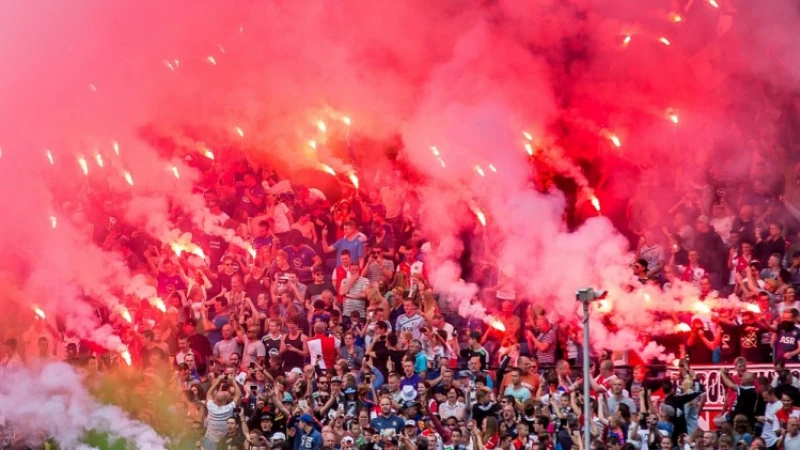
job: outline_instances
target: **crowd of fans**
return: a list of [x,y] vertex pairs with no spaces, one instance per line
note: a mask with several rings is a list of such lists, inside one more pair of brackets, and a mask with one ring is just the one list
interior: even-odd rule
[[[95,243],[123,256],[135,277],[152,288],[153,296],[126,296],[131,325],[95,301],[98,320],[112,323],[132,354],[132,368],[117,355],[77,337],[57,321],[37,319],[25,334],[5,337],[0,363],[5,368],[64,361],[85,374],[86,385],[97,396],[122,406],[169,438],[173,448],[330,450],[401,449],[406,450],[583,449],[582,382],[574,368],[581,358],[580,325],[569,320],[551,324],[545,310],[522,299],[496,266],[469,268],[481,290],[478,298],[503,325],[489,326],[480,318],[462,318],[440,300],[426,277],[425,242],[408,207],[415,195],[397,182],[374,189],[343,188],[342,198],[332,204],[321,191],[279,180],[274,172],[242,162],[227,172],[206,166],[203,185],[208,223],[184,227],[203,251],[203,258],[158,242],[142,230],[127,226],[113,201],[81,203]],[[764,190],[727,196],[724,187],[691,188],[684,199],[669,211],[675,223],[659,229],[652,200],[642,193],[631,200],[627,220],[640,237],[630,285],[651,284],[668,291],[678,279],[698,286],[702,299],[733,294],[761,310],[723,307],[706,316],[676,315],[675,322],[691,323],[691,331],[653,338],[685,358],[673,376],[653,368],[631,354],[593,352],[591,411],[592,449],[662,449],[799,448],[800,384],[782,365],[798,360],[799,307],[795,292],[800,279],[800,238],[787,232],[777,195]],[[704,432],[697,426],[705,398],[703,385],[687,362],[735,364],[735,373],[721,373],[727,390],[725,410],[716,424],[717,432]],[[776,363],[777,379],[758,379],[747,370],[747,363]],[[22,445],[27,437],[15,435],[13,424],[5,424],[0,435],[0,449]],[[219,229],[230,230],[253,249],[226,240]],[[152,300],[157,296],[165,302],[163,310]]]

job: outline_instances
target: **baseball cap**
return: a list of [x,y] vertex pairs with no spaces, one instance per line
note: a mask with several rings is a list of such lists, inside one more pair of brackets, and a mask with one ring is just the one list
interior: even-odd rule
[[282,403],[293,403],[294,401],[294,399],[292,395],[288,392],[284,392],[283,399]]
[[343,444],[346,443],[354,444],[355,442],[352,436],[346,436],[344,438],[343,436],[342,442]]
[[417,425],[416,421],[412,420],[406,420],[405,423],[404,427],[416,427]]
[[300,416],[299,419],[301,422],[309,424],[313,424],[315,422],[314,421],[313,417],[309,414],[304,414]]
[[337,383],[341,384],[342,383],[342,379],[340,377],[336,376],[333,376],[330,382],[332,384]]
[[285,441],[286,440],[286,436],[284,433],[280,432],[276,432],[271,436],[270,441],[272,443],[279,440]]

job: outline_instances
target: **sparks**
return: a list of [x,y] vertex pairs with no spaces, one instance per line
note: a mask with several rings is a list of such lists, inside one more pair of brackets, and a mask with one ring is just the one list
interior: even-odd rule
[[437,147],[435,146],[431,146],[430,148],[434,156],[439,157],[440,155],[440,153]]
[[669,118],[674,124],[678,124],[679,122],[679,118],[678,114],[673,112],[669,114]]
[[89,171],[88,166],[87,160],[83,157],[81,156],[82,157],[78,157],[78,163],[84,175],[88,176]]
[[97,153],[96,155],[95,153],[95,159],[98,166],[102,168],[104,165],[103,159],[101,154]]
[[255,248],[250,245],[249,244],[247,250],[251,257],[255,258],[257,253],[255,249]]
[[219,45],[217,46],[221,53],[224,54],[226,53],[224,48],[221,44],[217,44]]
[[475,172],[482,177],[485,177],[485,173],[483,169],[478,165],[477,164],[474,168]]
[[761,310],[759,306],[755,304],[744,304],[743,309],[758,314],[762,313],[761,312]]
[[351,182],[356,189],[360,188],[359,187],[359,180],[357,176],[354,172],[352,172],[348,174],[348,177]]
[[206,59],[208,62],[215,66],[218,64],[213,56],[208,56]]
[[180,175],[177,166],[172,165],[174,166],[171,166],[171,170],[176,179],[180,179]]
[[679,323],[674,326],[674,331],[679,333],[684,332],[690,332],[691,330],[691,326],[685,323]]
[[651,302],[651,297],[648,293],[644,293],[644,298],[645,302]]
[[166,312],[166,306],[163,300],[159,297],[154,297],[150,299],[150,301],[151,305],[162,312]]
[[131,360],[131,356],[127,348],[120,352],[120,355],[128,366],[131,366],[132,362]]
[[53,165],[54,163],[54,159],[52,154],[50,150],[45,150],[46,156],[50,164]]
[[342,119],[343,122],[349,127],[351,125],[351,121],[350,117],[346,116],[345,115]]
[[678,14],[673,12],[674,13],[670,13],[670,20],[675,23],[678,23],[682,21],[682,17]]
[[97,92],[97,87],[93,84],[89,84],[89,90],[93,92]]
[[308,143],[308,146],[316,150],[317,148],[317,144],[315,140],[311,139]]
[[244,132],[242,128],[238,126],[236,126],[235,129],[236,133],[242,138],[244,137]]
[[317,122],[317,127],[321,132],[325,133],[326,131],[326,127],[325,123],[321,120]]
[[662,44],[666,46],[670,46],[671,44],[671,43],[667,38],[662,36],[662,37],[659,38],[659,40]]
[[214,160],[215,158],[214,153],[209,149],[208,149],[204,152],[204,156],[209,159]]
[[172,63],[168,60],[164,60],[163,62],[170,70],[174,72],[175,70],[175,69]]
[[52,215],[48,217],[50,218],[49,219],[51,224],[51,228],[56,229],[58,220],[56,216]]
[[708,1],[711,6],[717,9],[719,8],[719,4],[714,0],[710,0]]
[[124,173],[124,177],[127,183],[131,186],[135,185],[134,184],[134,182],[132,176],[130,172],[126,170]]
[[488,167],[493,173],[497,173],[497,169],[496,168],[493,164],[489,164]]
[[591,203],[595,210],[599,213],[601,210],[601,205],[599,200],[596,196],[592,195],[591,199]]
[[632,37],[631,35],[626,35],[623,41],[623,45],[627,46],[631,41]]
[[596,303],[596,307],[597,311],[603,313],[607,313],[611,311],[612,307],[612,305],[610,301],[606,300],[601,300]]
[[609,140],[617,147],[621,147],[621,142],[618,136],[614,134],[612,134],[609,136]]
[[112,147],[116,155],[119,156],[120,152],[120,147],[118,142],[117,141],[113,141],[112,143]]
[[46,319],[45,312],[37,306],[35,305],[34,304],[33,309],[34,313],[41,319],[43,320]]
[[526,140],[531,141],[533,140],[533,135],[526,131],[523,131],[522,133]]
[[484,213],[481,209],[476,206],[472,206],[471,209],[473,213],[478,220],[484,228],[486,225],[486,217]]
[[446,168],[446,166],[445,162],[441,157],[437,157],[438,160],[442,168]]
[[501,332],[505,332],[506,331],[506,327],[505,326],[500,320],[496,319],[491,319],[489,323],[491,327]]
[[320,169],[334,176],[336,176],[336,172],[335,171],[331,166],[324,164],[320,164]]
[[529,156],[533,156],[534,154],[534,150],[531,144],[532,143],[526,142],[524,145],[526,151]]

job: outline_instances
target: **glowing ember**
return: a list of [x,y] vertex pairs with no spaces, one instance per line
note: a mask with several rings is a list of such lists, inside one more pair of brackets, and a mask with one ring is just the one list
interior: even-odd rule
[[129,171],[125,171],[124,173],[124,177],[127,183],[132,186],[134,185],[134,182],[131,174]]
[[128,323],[132,323],[132,317],[128,309],[124,306],[120,305],[119,309],[119,313],[122,318]]
[[208,62],[215,66],[218,64],[213,56],[208,56],[206,59]]
[[709,0],[709,4],[713,7],[718,9],[719,8],[719,4],[714,0]]
[[677,113],[672,113],[668,115],[670,119],[674,124],[678,124],[679,122],[679,117]]
[[236,126],[235,129],[236,133],[242,138],[244,137],[244,134],[243,129],[238,126]]
[[176,68],[180,66],[180,61],[178,59],[174,59],[176,60],[173,60],[174,65]]
[[430,147],[433,155],[437,157],[441,156],[440,155],[440,153],[437,147],[436,146],[432,146]]
[[54,163],[54,159],[52,154],[50,150],[45,150],[46,156],[50,164],[53,165]]
[[332,167],[328,165],[324,164],[320,164],[320,169],[334,176],[336,176],[336,173]]
[[207,158],[213,160],[215,159],[215,156],[213,152],[209,149],[207,149],[206,151],[205,149],[204,156]]
[[596,308],[598,312],[603,313],[607,313],[611,311],[612,307],[612,303],[606,300],[601,300],[596,303]]
[[171,165],[171,170],[174,176],[178,179],[180,179],[180,175],[177,167],[173,165],[172,167]]
[[172,71],[174,72],[175,70],[174,66],[172,64],[169,60],[163,60],[164,64]]
[[630,35],[626,35],[623,41],[623,45],[627,45],[626,46],[631,42],[632,36]]
[[759,306],[755,304],[744,304],[742,308],[746,310],[754,313],[759,314],[761,313],[761,310]]
[[321,120],[317,122],[317,127],[321,132],[325,133],[326,131],[326,127],[325,123]]
[[224,54],[226,53],[224,48],[221,44],[217,44],[219,45],[217,46],[221,53]]
[[85,158],[81,156],[82,157],[78,157],[78,163],[83,173],[88,176],[88,172],[89,173],[87,160]]
[[150,301],[151,305],[155,307],[157,309],[163,312],[166,312],[166,306],[163,300],[159,297],[154,297],[150,299]]
[[438,157],[438,160],[442,168],[446,168],[446,165],[444,160],[440,157]]
[[316,141],[312,139],[313,140],[309,140],[308,145],[310,147],[313,149],[317,149],[317,145]]
[[685,323],[679,323],[674,326],[674,331],[679,333],[682,332],[690,332],[691,330],[691,326]]
[[609,137],[610,141],[617,147],[621,147],[621,142],[617,135],[613,134],[612,133]]
[[343,122],[349,127],[351,125],[351,121],[350,117],[346,116],[345,115],[342,119]]
[[257,253],[254,247],[250,246],[248,246],[247,250],[251,257],[255,258]]
[[132,362],[131,360],[131,356],[127,348],[121,352],[120,351],[120,355],[128,366],[131,366]]
[[644,300],[649,303],[650,301],[651,303],[651,297],[648,293],[644,293]]
[[504,332],[506,331],[506,328],[504,324],[499,320],[495,319],[491,319],[489,323],[491,327],[499,331]]
[[497,169],[496,168],[493,164],[489,164],[488,166],[489,170],[490,170],[495,173],[497,173]]
[[591,203],[592,205],[598,213],[601,211],[601,207],[599,199],[596,196],[592,195],[591,199]]
[[662,44],[666,46],[670,46],[671,44],[671,43],[667,38],[662,36],[662,37],[659,38],[659,40]]
[[670,13],[670,20],[675,23],[678,23],[682,21],[682,18],[679,14],[675,13]]
[[113,149],[116,155],[119,156],[120,152],[119,144],[117,141],[113,141],[112,144]]
[[472,206],[471,209],[473,213],[478,220],[481,224],[481,225],[485,227],[486,225],[486,217],[484,213],[481,209],[476,206]]
[[103,156],[98,153],[99,154],[95,154],[95,160],[99,167],[104,167],[104,162],[102,157]]
[[694,305],[694,309],[697,313],[706,314],[710,314],[711,312],[711,308],[703,302],[701,301],[696,301]]
[[533,140],[533,135],[526,131],[523,131],[522,133],[526,140],[531,141]]
[[672,365],[677,368],[680,366],[680,359],[675,359],[672,361]]
[[482,176],[480,177],[485,177],[485,173],[483,169],[478,165],[477,164],[474,168],[474,169],[478,175]]
[[191,242],[186,243],[174,242],[169,244],[176,256],[180,256],[185,251],[189,253],[199,257],[205,259],[205,255],[201,248],[197,245]]
[[524,145],[525,149],[529,156],[533,156],[534,152],[534,150],[532,146],[529,142],[526,142]]
[[46,319],[46,317],[44,311],[37,306],[33,305],[33,310],[37,317],[41,318],[42,319]]
[[51,224],[51,228],[56,229],[57,225],[57,217],[53,215],[52,214],[49,218]]
[[89,90],[93,92],[97,92],[97,89],[95,85],[93,84],[89,84]]

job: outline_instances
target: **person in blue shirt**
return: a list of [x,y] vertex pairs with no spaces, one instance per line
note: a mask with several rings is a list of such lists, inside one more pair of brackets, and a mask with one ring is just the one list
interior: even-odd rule
[[325,252],[331,252],[335,251],[337,255],[336,260],[336,266],[341,265],[341,254],[344,249],[349,251],[353,262],[357,261],[363,268],[365,252],[363,243],[359,237],[357,228],[353,221],[348,221],[343,225],[344,237],[338,240],[331,245],[328,244],[328,229],[324,228],[322,234],[322,247]]
[[392,407],[392,403],[390,398],[388,395],[382,397],[379,402],[380,414],[379,416],[375,418],[370,422],[370,426],[376,430],[378,434],[387,429],[394,429],[396,434],[400,434],[403,428],[405,423],[404,419],[393,414]]
[[272,247],[274,243],[277,243],[278,239],[271,231],[271,223],[267,220],[262,220],[258,222],[258,227],[256,237],[253,238],[253,246],[255,250],[259,250],[263,246]]
[[290,236],[290,244],[282,249],[286,253],[289,264],[298,271],[299,280],[306,284],[312,282],[312,267],[323,264],[321,259],[311,247],[305,244],[301,233],[296,230],[292,230]]
[[297,434],[294,440],[294,450],[321,450],[323,445],[323,440],[320,432],[315,429],[314,424],[314,418],[308,414],[304,414],[299,417],[299,422],[297,426]]

